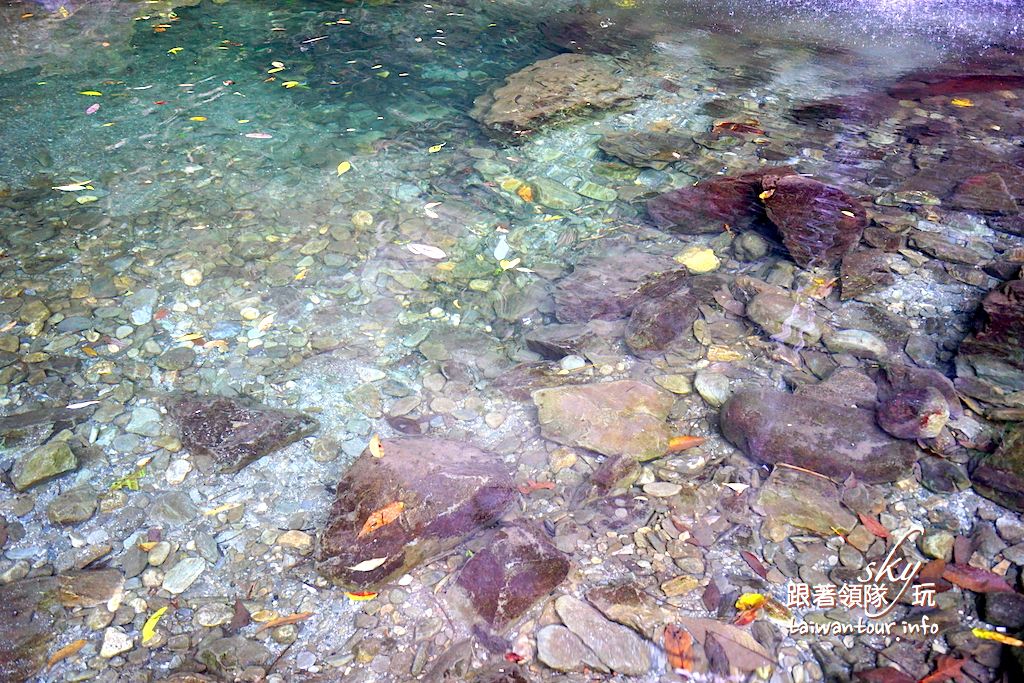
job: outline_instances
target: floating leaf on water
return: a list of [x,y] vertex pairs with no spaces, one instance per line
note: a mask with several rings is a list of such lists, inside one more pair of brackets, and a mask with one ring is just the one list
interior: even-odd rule
[[102,92],[93,90],[87,90],[85,91],[80,91],[79,94],[86,96],[102,96]]
[[282,83],[282,86],[286,88],[293,88],[300,85],[300,81],[286,81]]
[[274,67],[280,69],[284,69],[285,67],[284,63],[280,61],[274,61],[270,64]]
[[974,103],[971,99],[967,98],[955,98],[951,100],[951,104],[955,106],[962,107],[973,107]]
[[411,253],[433,259],[441,260],[447,258],[447,255],[444,251],[437,247],[429,245],[416,243],[411,243],[405,246]]
[[88,107],[85,111],[85,115],[91,115],[97,112],[100,108],[100,103],[94,103]]
[[167,611],[167,606],[164,606],[155,611],[146,621],[142,629],[142,643],[144,644],[156,636],[156,628],[160,620]]
[[380,437],[375,433],[370,440],[368,446],[368,448],[372,456],[376,458],[380,458],[384,456],[384,452]]
[[349,599],[353,601],[366,601],[371,600],[377,597],[379,593],[370,591],[362,592],[347,591],[343,594]]
[[448,143],[440,143],[427,148],[428,153],[436,153],[441,151],[441,149]]
[[89,642],[85,639],[78,639],[63,647],[56,651],[48,660],[47,665],[47,669],[51,668],[61,661],[75,654],[83,648]]
[[387,556],[374,558],[366,560],[347,568],[350,570],[356,572],[368,572],[378,568],[386,562]]
[[94,202],[98,201],[98,197],[91,195],[84,195],[76,197],[76,202],[80,204],[85,204]]
[[361,538],[372,533],[378,529],[394,522],[405,508],[404,502],[400,501],[394,501],[370,514],[364,524],[356,538]]
[[346,160],[338,164],[337,169],[337,175],[340,176],[352,169],[352,164]]
[[193,116],[188,120],[200,122],[208,120],[207,119],[207,117],[203,116]]
[[981,639],[992,640],[1007,645],[1015,647],[1024,647],[1024,641],[993,630],[978,628],[972,628],[972,634],[976,637]]
[[183,51],[184,47],[175,47],[168,50],[168,54],[172,54],[173,55],[177,54],[182,51]]
[[258,139],[269,139],[274,138],[272,134],[260,132],[253,132],[251,133],[246,133],[245,137],[249,138]]

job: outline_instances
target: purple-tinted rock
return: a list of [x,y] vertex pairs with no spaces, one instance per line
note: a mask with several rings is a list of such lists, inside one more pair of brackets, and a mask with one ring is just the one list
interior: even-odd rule
[[572,354],[583,355],[583,350],[594,341],[595,334],[588,324],[554,324],[533,330],[525,336],[526,347],[546,359],[553,360],[558,360],[565,356]]
[[568,574],[569,562],[560,550],[554,547],[541,530],[527,523],[518,523],[503,528],[496,532],[493,541],[473,555],[460,572],[457,584],[467,595],[475,611],[492,628],[501,630],[521,616],[542,597],[548,595]]
[[[408,571],[430,557],[453,548],[479,529],[494,523],[514,499],[515,493],[508,470],[497,456],[468,444],[432,438],[402,438],[381,441],[382,457],[376,457],[367,450],[358,457],[341,481],[325,527],[318,538],[316,556],[319,571],[332,582],[356,590],[362,590],[382,584]],[[381,511],[397,503],[402,506],[393,520],[373,528],[383,515]]]
[[314,432],[319,426],[315,419],[301,412],[272,408],[221,396],[204,396],[193,394],[178,394],[167,398],[163,403],[171,420],[176,423],[183,445],[193,453],[211,456],[220,472],[233,473],[260,458]]
[[867,223],[866,211],[860,203],[841,190],[802,176],[769,176],[764,177],[763,184],[766,192],[764,202],[768,216],[781,233],[783,242],[795,262],[804,267],[834,267],[858,244]]
[[877,249],[866,249],[861,251],[854,251],[843,258],[840,271],[841,299],[846,300],[895,284],[895,279],[890,270],[888,257],[885,252]]
[[873,375],[878,389],[880,400],[886,401],[903,392],[926,388],[933,388],[938,391],[947,403],[949,416],[953,420],[959,419],[963,413],[957,393],[952,381],[940,372],[930,368],[920,368],[907,365],[889,365]]
[[679,289],[689,276],[686,271],[677,269],[678,265],[666,258],[660,258],[637,251],[609,255],[582,264],[571,274],[559,282],[554,294],[556,318],[563,323],[581,323],[596,319],[615,320],[628,317],[634,307],[644,300],[662,298]]
[[1009,509],[1024,513],[1024,426],[1018,425],[1006,433],[998,450],[981,458],[970,475],[974,490],[979,494]]
[[758,197],[762,187],[762,180],[767,176],[782,176],[794,172],[788,167],[778,167],[737,176],[714,178],[700,182],[693,186],[681,188],[653,198],[647,202],[647,209],[651,218],[659,228],[687,234],[719,233],[727,226],[740,231],[751,227],[764,218],[764,209]]
[[583,447],[609,456],[628,455],[642,461],[660,457],[666,452],[670,435],[666,419],[674,401],[671,395],[647,384],[629,380],[545,389],[534,392],[533,399],[537,407],[542,436],[565,445]]
[[975,348],[1008,351],[1007,355],[1019,359],[1024,358],[1024,292],[1024,280],[1014,280],[1001,285],[987,294],[981,303],[980,328],[968,345],[968,350]]
[[605,458],[591,476],[592,482],[603,494],[615,488],[629,488],[636,480],[640,473],[641,467],[638,461],[630,455],[619,455]]
[[857,408],[867,410],[873,410],[877,407],[878,397],[878,391],[875,382],[868,376],[856,370],[844,368],[837,369],[825,380],[816,384],[804,384],[796,389],[795,394],[801,396],[829,403],[845,408]]
[[879,425],[888,433],[898,438],[915,440],[936,437],[949,420],[949,406],[942,394],[935,387],[929,387],[910,389],[896,394],[880,404],[876,415]]
[[876,425],[873,412],[842,407],[803,396],[767,389],[748,389],[737,392],[722,407],[720,416],[723,435],[754,461],[770,465],[785,463],[808,469],[834,478],[843,479],[852,474],[865,483],[893,482],[908,475],[918,455],[917,448],[911,443],[894,439]]
[[1020,208],[1009,190],[1006,182],[1002,176],[994,172],[975,175],[965,178],[959,185],[948,202],[949,206],[960,209],[973,210],[997,214],[1016,214]]
[[991,92],[1005,90],[1024,89],[1024,76],[993,74],[971,74],[967,75],[929,77],[928,75],[910,76],[889,88],[889,95],[898,99],[920,99],[933,96]]
[[625,342],[634,355],[643,358],[655,355],[665,350],[680,334],[689,329],[698,316],[698,301],[688,293],[677,293],[662,299],[654,299],[642,302],[633,309],[625,330]]

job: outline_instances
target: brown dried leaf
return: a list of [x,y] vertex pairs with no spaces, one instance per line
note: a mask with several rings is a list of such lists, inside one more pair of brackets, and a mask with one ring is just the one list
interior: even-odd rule
[[750,568],[763,579],[766,579],[768,571],[763,564],[753,553],[743,550],[745,551],[741,551],[741,555]]
[[251,615],[240,599],[236,599],[234,606],[234,614],[228,626],[228,630],[232,632],[236,632],[248,625],[251,621]]
[[866,683],[915,683],[915,680],[907,674],[897,669],[890,667],[883,667],[860,672],[855,673],[856,680]]
[[752,671],[763,666],[773,665],[774,661],[767,651],[748,633],[734,626],[712,619],[693,618],[680,616],[674,620],[683,627],[699,642],[707,649],[709,640],[713,641],[712,650],[716,644],[726,656],[730,667],[744,672]]
[[1004,578],[990,571],[963,564],[948,564],[943,572],[942,578],[966,590],[978,593],[1009,592],[1014,592],[1012,587],[1008,584]]
[[860,521],[867,530],[878,538],[887,539],[892,536],[889,532],[880,522],[873,518],[862,513],[858,513],[858,517]]
[[49,669],[61,661],[75,654],[83,648],[89,642],[85,639],[80,639],[74,641],[58,650],[49,658],[46,669]]
[[282,617],[279,617],[266,622],[259,627],[256,632],[258,633],[265,630],[296,623],[303,620],[307,619],[314,614],[311,612],[301,612]]

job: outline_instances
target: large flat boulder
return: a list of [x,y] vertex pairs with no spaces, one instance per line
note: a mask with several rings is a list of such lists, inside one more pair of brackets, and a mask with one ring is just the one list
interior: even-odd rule
[[661,229],[687,234],[719,233],[728,225],[730,229],[741,230],[753,227],[765,219],[764,208],[758,196],[762,189],[762,181],[768,175],[784,175],[794,172],[788,167],[778,167],[735,176],[710,178],[688,187],[679,188],[648,200],[647,209],[652,221]]
[[476,531],[497,521],[515,496],[510,473],[497,455],[464,443],[430,438],[402,438],[381,441],[378,457],[368,449],[358,457],[337,487],[337,496],[318,539],[315,557],[319,571],[331,581],[353,590],[365,590],[374,588],[410,570],[427,559],[455,547]]
[[628,456],[642,461],[660,457],[667,451],[670,432],[666,419],[675,399],[666,392],[646,384],[631,380],[542,389],[533,393],[543,436],[561,444],[586,448],[608,456]]
[[165,399],[163,403],[171,420],[176,424],[183,445],[192,452],[212,457],[216,467],[221,472],[232,473],[261,458],[314,432],[319,426],[315,419],[301,412],[267,407],[228,397],[191,394],[176,394]]
[[615,72],[612,62],[603,58],[579,54],[563,54],[552,58],[539,61],[509,76],[503,85],[477,98],[469,115],[492,132],[506,134],[530,132],[551,119],[577,113],[589,109],[603,109],[627,103],[633,97],[623,88],[624,82]]
[[833,478],[844,479],[852,474],[865,483],[893,482],[908,475],[920,452],[914,444],[892,438],[878,427],[872,411],[844,407],[805,396],[768,389],[745,389],[736,393],[723,405],[720,416],[723,435],[754,461],[770,465],[785,463],[808,469]]

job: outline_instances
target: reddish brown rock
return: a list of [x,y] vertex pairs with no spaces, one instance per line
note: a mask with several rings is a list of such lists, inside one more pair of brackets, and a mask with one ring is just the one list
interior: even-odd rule
[[783,242],[795,262],[804,267],[834,268],[859,243],[867,221],[866,211],[860,203],[842,191],[809,178],[792,176],[766,176],[762,183],[765,189],[764,202],[768,216],[781,233]]
[[320,426],[314,418],[296,411],[271,408],[232,398],[191,394],[177,394],[167,398],[163,403],[171,420],[176,423],[182,443],[193,453],[211,456],[220,472],[233,473],[256,460],[314,432]]
[[15,683],[29,680],[45,665],[50,645],[56,636],[54,629],[60,614],[59,602],[56,597],[57,581],[56,577],[24,579],[0,586],[0,680]]
[[1018,425],[1004,436],[1001,446],[996,452],[982,457],[970,474],[973,487],[977,493],[988,498],[1009,509],[1024,513],[1024,426]]
[[732,229],[742,230],[753,227],[765,218],[764,209],[758,197],[762,189],[762,181],[767,176],[784,176],[794,172],[790,167],[777,167],[769,169],[730,177],[719,177],[700,182],[693,186],[681,188],[653,198],[647,202],[647,209],[651,218],[659,228],[687,234],[718,233],[728,226]]
[[545,536],[542,530],[533,525],[521,522],[500,529],[495,533],[493,541],[476,553],[463,567],[456,582],[475,611],[492,629],[501,630],[521,616],[541,598],[547,595],[565,579],[569,569],[569,561]]
[[479,529],[494,523],[513,500],[515,493],[509,473],[498,456],[465,443],[429,438],[388,439],[381,443],[382,457],[375,457],[368,449],[360,455],[338,485],[337,494],[325,527],[318,537],[316,559],[319,571],[333,582],[354,590],[366,590],[386,582],[408,571],[426,559],[453,548]]
[[655,299],[642,302],[633,309],[625,329],[625,342],[634,355],[643,358],[650,357],[664,351],[676,338],[689,329],[698,316],[698,300],[687,292],[672,294],[662,299]]
[[684,154],[694,147],[691,137],[673,133],[642,131],[628,131],[605,134],[598,143],[599,148],[607,154],[618,158],[633,166],[647,167],[661,169],[682,159]]
[[848,408],[806,397],[768,389],[747,389],[736,393],[722,406],[720,417],[723,436],[754,460],[763,464],[787,463],[838,479],[844,479],[852,474],[865,483],[892,482],[908,475],[918,455],[918,449],[910,442],[894,439],[879,428],[871,411]]
[[1016,214],[1020,208],[1012,195],[1003,177],[997,173],[991,172],[968,177],[961,182],[948,202],[949,206],[960,209],[973,210],[996,214]]
[[992,92],[1002,90],[1024,89],[1024,76],[993,74],[968,74],[953,76],[910,76],[890,88],[888,93],[893,97],[899,99],[920,99],[933,96]]
[[895,279],[890,270],[888,257],[885,252],[878,249],[866,249],[848,254],[843,258],[840,271],[841,299],[850,299],[894,284]]
[[902,439],[923,439],[936,437],[949,420],[949,405],[938,390],[930,386],[903,391],[880,403],[877,414],[878,423],[889,434]]

